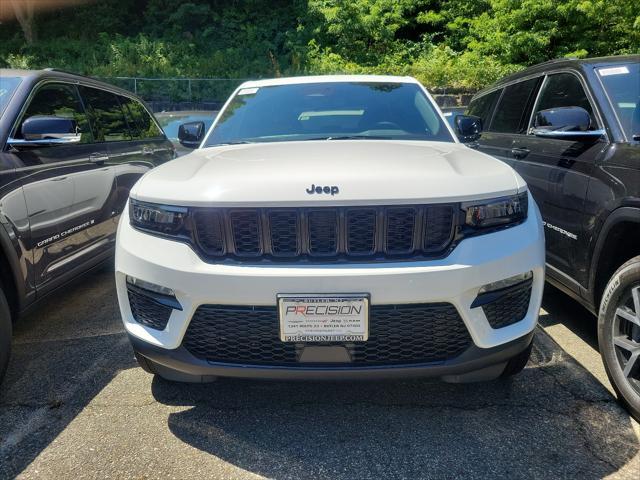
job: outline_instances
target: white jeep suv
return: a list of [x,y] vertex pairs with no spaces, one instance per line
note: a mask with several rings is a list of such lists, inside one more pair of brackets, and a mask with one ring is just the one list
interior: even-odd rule
[[[132,188],[128,208],[119,225],[116,260],[117,291],[123,320],[141,367],[170,380],[203,382],[219,376],[274,378],[364,378],[400,376],[433,376],[455,382],[491,379],[520,372],[528,360],[541,301],[544,275],[544,239],[539,212],[522,179],[508,165],[460,144],[425,88],[412,78],[379,76],[326,76],[253,81],[242,84],[227,102],[198,149],[149,172]],[[200,143],[202,125],[188,124],[181,127],[181,139],[188,146]],[[459,117],[460,131],[480,125],[471,117]]]

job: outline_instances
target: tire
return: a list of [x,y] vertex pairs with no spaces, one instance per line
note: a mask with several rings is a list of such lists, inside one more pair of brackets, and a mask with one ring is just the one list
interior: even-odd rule
[[528,362],[531,355],[533,344],[533,337],[528,346],[521,352],[515,356],[510,359],[507,363],[503,372],[501,376],[503,378],[511,377],[518,374],[523,371]]
[[10,310],[4,293],[0,286],[0,382],[2,381],[8,365],[11,349],[12,323]]
[[600,307],[598,319],[598,339],[600,351],[606,372],[619,400],[636,420],[640,421],[640,255],[625,263],[613,274],[604,291]]

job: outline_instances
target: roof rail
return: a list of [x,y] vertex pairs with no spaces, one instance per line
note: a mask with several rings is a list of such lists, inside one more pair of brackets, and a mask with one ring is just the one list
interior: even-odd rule
[[546,65],[548,64],[555,63],[563,61],[572,60],[579,60],[579,58],[574,56],[570,56],[572,57],[561,57],[553,59],[533,65],[532,66]]
[[91,78],[89,76],[70,71],[62,69],[50,67],[42,69],[42,70],[46,71],[62,73],[87,78]]

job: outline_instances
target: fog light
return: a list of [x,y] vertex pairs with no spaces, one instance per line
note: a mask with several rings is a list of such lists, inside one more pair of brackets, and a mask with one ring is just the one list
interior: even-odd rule
[[175,293],[171,288],[165,287],[135,278],[127,275],[126,278],[126,282],[139,288],[145,290],[162,295],[168,296],[175,297]]
[[478,292],[478,295],[507,288],[529,280],[533,277],[533,271],[528,272],[517,275],[482,286]]

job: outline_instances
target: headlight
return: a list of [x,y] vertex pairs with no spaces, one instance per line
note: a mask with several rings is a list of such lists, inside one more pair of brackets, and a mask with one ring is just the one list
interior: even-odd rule
[[188,212],[187,208],[182,207],[166,206],[141,202],[130,199],[129,208],[129,214],[131,225],[137,228],[166,235],[178,236],[182,233]]
[[465,212],[465,224],[470,227],[475,228],[485,228],[501,226],[521,222],[527,218],[528,206],[528,197],[526,191],[517,195],[498,198],[476,203],[469,203],[462,205]]

